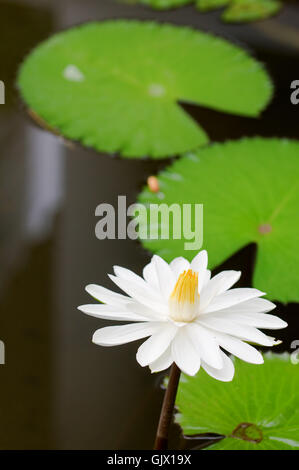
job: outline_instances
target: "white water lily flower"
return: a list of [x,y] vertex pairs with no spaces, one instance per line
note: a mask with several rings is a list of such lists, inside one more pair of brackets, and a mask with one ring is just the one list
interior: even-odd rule
[[279,343],[257,329],[278,329],[286,327],[287,323],[277,317],[267,313],[276,307],[273,303],[260,297],[266,294],[254,288],[230,288],[239,280],[241,273],[237,271],[224,271],[211,278],[211,273],[207,268],[208,259],[206,251],[201,251],[190,263],[182,257],[176,258],[169,264],[159,257],[155,255],[143,271],[143,278],[127,269],[115,266],[114,271],[115,275],[109,275],[110,279],[128,295],[122,295],[96,285],[90,285],[86,287],[87,292],[103,304],[84,305],[77,308],[85,313],[103,319],[137,322],[125,325],[105,327],[96,331],[93,337],[93,342],[102,346],[114,346],[149,337],[138,349],[137,360],[141,366],[149,366],[152,372],[165,371],[174,361],[184,373],[194,376],[201,367],[214,378],[223,381],[231,381],[235,372],[233,362],[223,350],[234,355],[247,362],[257,364],[263,363],[263,356],[249,342],[265,346],[272,346]]

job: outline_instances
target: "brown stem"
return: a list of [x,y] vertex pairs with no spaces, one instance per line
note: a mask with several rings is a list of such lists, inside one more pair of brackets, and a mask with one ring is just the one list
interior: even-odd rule
[[166,450],[168,445],[168,439],[170,426],[173,418],[174,407],[181,371],[174,362],[171,368],[169,380],[166,392],[164,398],[159,421],[156,437],[154,448],[154,450]]

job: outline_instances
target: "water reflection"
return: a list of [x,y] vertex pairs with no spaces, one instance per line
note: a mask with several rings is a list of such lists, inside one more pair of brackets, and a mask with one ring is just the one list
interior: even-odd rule
[[53,226],[53,219],[60,208],[63,200],[64,184],[64,173],[65,165],[64,154],[65,148],[57,138],[49,133],[45,133],[31,126],[30,126],[25,139],[27,144],[26,155],[25,185],[26,189],[25,200],[25,217],[24,228],[26,236],[29,240],[39,241],[46,237],[52,230]]

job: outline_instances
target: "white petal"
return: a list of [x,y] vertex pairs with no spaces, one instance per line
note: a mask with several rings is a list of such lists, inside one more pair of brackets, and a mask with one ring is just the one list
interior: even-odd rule
[[261,364],[264,362],[262,354],[250,345],[238,339],[228,335],[216,333],[216,338],[220,346],[232,354],[247,362],[257,364]]
[[147,317],[139,315],[126,309],[118,308],[114,306],[110,306],[103,304],[90,304],[86,305],[82,305],[77,308],[84,313],[97,318],[113,320],[125,321],[129,320],[130,321],[148,321]]
[[274,330],[284,328],[289,325],[284,321],[278,317],[270,314],[258,313],[236,313],[228,311],[224,313],[220,311],[215,313],[211,313],[205,316],[210,318],[212,316],[219,319],[219,316],[228,320],[231,320],[237,323],[263,329],[269,329]]
[[159,282],[157,274],[156,267],[156,266],[152,259],[151,262],[144,267],[143,271],[143,275],[144,279],[149,285],[158,290],[160,290]]
[[190,340],[198,351],[201,358],[212,367],[220,369],[223,366],[220,348],[212,333],[208,330],[193,322],[185,327],[188,334]]
[[153,362],[149,364],[152,373],[159,372],[169,368],[172,365],[173,361],[171,353],[171,346],[169,346],[163,354],[157,359]]
[[154,254],[153,261],[155,264],[161,292],[165,299],[168,300],[174,288],[176,281],[176,279],[172,270],[168,264],[160,257]]
[[223,309],[228,308],[251,299],[264,295],[266,294],[256,289],[250,288],[235,288],[237,289],[232,289],[221,294],[215,297],[204,311],[206,313]]
[[154,334],[140,346],[137,352],[136,358],[139,364],[144,367],[155,361],[166,351],[177,332],[178,329],[179,328],[172,323],[168,322],[160,325],[159,331]]
[[211,283],[213,283],[215,291],[216,291],[216,295],[218,295],[228,290],[229,289],[240,279],[241,275],[241,271],[235,271],[232,270],[228,271],[224,271],[218,274],[212,278]]
[[227,382],[231,381],[233,379],[235,370],[234,365],[231,359],[225,354],[221,351],[222,358],[223,362],[223,368],[221,369],[216,369],[211,367],[207,364],[203,362],[202,361],[202,366],[205,371],[212,377],[220,381]]
[[[218,309],[216,313],[229,313],[227,312],[236,313],[248,313],[246,314],[268,312],[276,308],[275,304],[263,298],[254,298],[229,307],[228,308]],[[204,311],[200,314],[206,314],[206,313],[210,314],[214,313],[213,311],[209,312]]]
[[165,301],[159,293],[149,286],[145,281],[143,286],[136,282],[122,279],[112,275],[109,275],[109,278],[121,289],[134,299],[143,304],[156,311],[160,311],[165,310]]
[[203,270],[204,272],[207,268],[208,260],[208,255],[206,250],[202,250],[194,257],[191,263],[191,269],[198,272]]
[[211,278],[211,272],[210,270],[206,270],[206,272],[205,279],[203,283],[203,287],[207,285]]
[[208,315],[203,318],[205,319],[199,317],[199,323],[204,326],[210,329],[225,333],[239,338],[246,341],[253,342],[265,346],[273,346],[274,344],[273,340],[257,329],[246,325],[241,325],[225,318],[219,316],[217,317]]
[[174,274],[176,278],[177,279],[182,272],[187,271],[190,269],[190,264],[186,259],[182,257],[177,257],[179,258],[175,258],[170,264],[171,269],[172,269]]
[[114,346],[123,344],[147,337],[160,330],[161,326],[160,322],[148,322],[146,323],[142,323],[132,324],[117,326],[113,326],[102,328],[96,331],[93,336],[93,343],[103,346]]
[[198,292],[200,293],[203,285],[206,278],[206,274],[208,261],[208,257],[207,253],[204,249],[203,251],[199,252],[197,256],[192,260],[191,265],[191,269],[196,272],[198,272]]
[[93,284],[90,284],[85,288],[88,293],[97,300],[101,302],[105,303],[109,305],[113,305],[117,306],[122,305],[128,302],[129,298],[128,297],[114,292],[101,286]]
[[171,347],[171,351],[172,357],[177,366],[185,373],[193,377],[198,371],[200,367],[200,357],[198,352],[195,348],[192,342],[191,342],[187,333],[185,330],[186,327],[181,327],[172,342]]
[[114,266],[113,268],[116,276],[120,278],[138,283],[143,286],[144,284],[144,279],[142,278],[132,271],[128,269],[118,266]]
[[169,317],[168,316],[168,309],[166,308],[162,311],[163,310],[156,311],[132,299],[131,301],[130,301],[125,305],[126,309],[135,314],[139,316],[142,316],[148,320],[166,321]]
[[210,302],[216,296],[221,294],[229,289],[240,279],[241,273],[240,271],[223,271],[212,278],[204,287],[201,292],[201,296],[200,300],[201,304],[201,308],[204,309]]

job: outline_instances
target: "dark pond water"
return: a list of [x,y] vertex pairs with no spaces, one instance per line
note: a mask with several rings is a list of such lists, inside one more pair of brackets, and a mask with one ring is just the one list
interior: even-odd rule
[[[258,120],[233,117],[199,108],[188,107],[188,111],[202,122],[213,140],[253,135],[298,137],[298,107],[291,105],[289,98],[291,81],[299,78],[299,32],[295,29],[299,22],[299,7],[290,3],[277,18],[249,26],[230,26],[219,22],[219,13],[199,14],[191,7],[169,12],[159,13],[141,7],[100,0],[0,1],[0,79],[6,83],[6,104],[0,107],[0,292],[0,339],[4,341],[6,349],[6,364],[0,367],[0,449],[151,449],[163,394],[159,386],[162,376],[152,376],[148,370],[138,367],[135,360],[136,344],[115,348],[99,348],[91,343],[92,332],[106,323],[86,316],[76,310],[76,306],[89,301],[83,287],[90,281],[109,286],[106,274],[115,263],[140,271],[150,256],[134,241],[98,241],[94,234],[95,223],[94,210],[101,202],[116,203],[118,195],[126,195],[131,204],[148,176],[164,166],[165,162],[133,162],[114,159],[78,147],[67,147],[57,138],[37,128],[25,114],[14,85],[17,68],[30,49],[55,31],[88,20],[125,17],[150,18],[190,25],[230,38],[245,45],[267,66],[275,81],[276,93],[271,105]],[[290,329],[280,332],[284,342],[279,350],[289,350],[299,326],[297,305],[279,306],[280,314],[290,322]],[[254,246],[247,248],[227,262],[226,266],[244,268],[254,260]],[[179,445],[178,431],[174,428],[172,445]],[[250,283],[251,272],[243,278],[244,285]],[[181,446],[191,445],[180,441]]]

